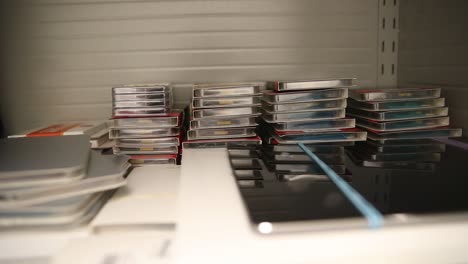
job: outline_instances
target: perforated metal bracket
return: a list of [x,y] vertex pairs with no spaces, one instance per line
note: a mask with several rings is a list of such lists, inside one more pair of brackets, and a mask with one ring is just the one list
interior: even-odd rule
[[396,87],[397,83],[397,73],[398,51],[399,19],[398,17],[399,5],[399,0],[379,0],[378,13],[378,28],[377,61],[377,86],[381,88]]

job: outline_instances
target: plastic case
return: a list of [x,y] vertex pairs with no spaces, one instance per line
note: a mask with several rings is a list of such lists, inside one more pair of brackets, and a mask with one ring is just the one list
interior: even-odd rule
[[258,107],[241,107],[237,108],[223,108],[209,109],[205,109],[193,110],[193,118],[196,119],[211,117],[216,117],[237,116],[256,116],[260,115],[260,108]]
[[251,137],[256,136],[255,127],[244,127],[240,128],[225,128],[209,129],[189,130],[187,135],[188,140],[211,139],[228,138],[240,138]]
[[[285,152],[275,153],[264,152],[265,157],[267,158],[270,163],[309,163],[313,162],[307,154]],[[328,154],[322,154],[316,154],[322,161],[328,164],[344,164],[344,159],[345,161],[344,155]]]
[[164,137],[160,138],[122,138],[116,139],[116,146],[125,147],[125,146],[130,147],[140,147],[138,146],[146,147],[169,146],[174,145],[178,146],[180,143],[180,141],[178,137]]
[[[336,145],[318,145],[306,144],[308,145],[304,145],[313,152],[319,154],[317,153],[331,154],[342,155],[344,152],[344,146]],[[264,145],[264,150],[269,152],[278,153],[284,152],[293,153],[304,153],[304,151],[296,145],[283,145],[279,144],[281,145]]]
[[262,168],[258,159],[246,159],[230,158],[230,162],[233,169],[236,170],[244,169],[253,170],[258,170],[262,169]]
[[416,100],[394,101],[388,101],[366,102],[361,102],[350,98],[348,101],[349,106],[353,108],[370,111],[381,111],[402,110],[421,109],[426,108],[430,108],[441,107],[445,106],[445,98],[423,99]]
[[238,149],[232,148],[230,148],[228,149],[229,157],[236,158],[258,158],[259,156],[256,150],[246,148]]
[[171,87],[169,83],[160,83],[156,84],[133,84],[125,85],[118,87],[113,87],[112,89],[112,93],[115,94],[121,94],[142,93],[164,93],[171,92]]
[[132,155],[130,161],[131,164],[136,167],[140,166],[151,165],[171,164],[175,165],[177,161],[177,155],[173,154],[169,155]]
[[44,214],[42,213],[55,214],[69,214],[85,209],[89,204],[93,204],[104,194],[102,193],[98,193],[88,194],[61,199],[27,206],[16,207],[10,208],[2,208],[0,213],[6,214],[10,214],[27,215],[33,213]]
[[389,140],[384,142],[380,142],[377,140],[373,140],[369,138],[368,137],[367,143],[371,144],[380,145],[391,146],[408,145],[427,144],[431,144],[439,141],[436,141],[436,139],[427,138],[407,139],[399,139]]
[[116,117],[136,117],[155,116],[161,116],[166,115],[170,112],[170,108],[162,107],[152,107],[150,108],[113,108],[113,116]]
[[363,162],[362,160],[362,165],[366,167],[392,168],[405,169],[421,170],[428,171],[432,171],[436,169],[436,163],[422,162],[416,163],[413,161],[405,162],[407,161],[374,161],[364,160]]
[[341,99],[321,100],[303,103],[297,103],[275,104],[271,104],[265,101],[262,102],[262,108],[267,112],[273,113],[284,112],[299,112],[315,110],[319,110],[326,109],[330,110],[337,109],[343,109],[347,107],[347,102],[345,98]]
[[203,108],[212,108],[231,107],[254,106],[259,106],[261,102],[261,96],[250,96],[246,97],[242,96],[243,97],[234,97],[212,98],[196,98],[192,99],[192,106],[194,109]]
[[434,129],[429,129],[409,131],[385,132],[381,133],[377,133],[369,132],[368,136],[371,140],[376,141],[380,143],[384,143],[387,141],[407,139],[414,139],[431,138],[444,137],[442,138],[451,137],[460,137],[462,134],[462,129],[458,128],[432,128]]
[[196,140],[184,141],[182,144],[183,148],[225,148],[229,145],[230,146],[240,147],[253,146],[259,146],[262,142],[261,138],[257,136],[250,138],[238,138],[222,139],[200,140]]
[[69,183],[81,179],[85,177],[90,157],[90,149],[89,136],[83,135],[70,135],[66,136],[25,137],[16,138],[0,139],[0,189],[16,188],[38,186],[43,186],[61,183]]
[[227,118],[207,118],[196,120],[190,121],[190,129],[198,129],[217,128],[240,127],[253,126],[257,126],[256,117],[251,117],[245,116],[247,117]]
[[152,107],[168,107],[172,104],[171,103],[170,101],[160,100],[140,100],[136,101],[114,101],[113,103],[113,107],[116,108],[130,108],[135,107],[133,108]]
[[327,175],[323,175],[303,173],[289,173],[279,172],[281,173],[276,173],[276,174],[278,181],[283,182],[294,182],[301,181],[320,182],[329,182],[330,180]]
[[[266,165],[278,173],[307,173],[320,174],[325,175],[325,173],[318,165],[314,164],[272,164],[266,163]],[[338,174],[344,174],[346,173],[346,169],[345,165],[342,165],[330,164],[329,167]]]
[[234,170],[234,176],[235,176],[237,180],[262,180],[263,178],[263,174],[262,176],[261,170]]
[[386,168],[395,169],[395,168],[399,169],[412,170],[433,171],[437,168],[437,163],[425,162],[403,161],[382,161],[364,160],[353,152],[349,151],[349,156],[353,162],[357,164],[365,167]]
[[392,153],[418,153],[445,152],[446,147],[445,144],[436,142],[423,144],[393,144],[395,145],[373,143],[369,141],[363,144],[358,144],[357,147],[364,148],[367,152],[371,152],[375,153],[377,152]]
[[309,143],[334,142],[347,141],[365,141],[367,133],[368,132],[357,129],[347,129],[342,131],[331,131],[326,133],[320,132],[312,133],[294,134],[290,134],[278,135],[277,133],[271,132],[270,133],[271,138],[270,138],[268,143],[273,144],[286,144]]
[[254,180],[237,180],[238,187],[241,189],[256,189],[263,188],[263,183],[262,181]]
[[197,84],[199,85],[194,85],[193,90],[193,98],[206,97],[218,97],[239,96],[245,96],[260,95],[261,91],[261,86],[254,84],[238,84],[240,85],[232,84]]
[[440,153],[361,153],[360,156],[365,157],[363,158],[367,160],[384,161],[411,161],[432,162],[436,162],[440,161],[441,156]]
[[278,92],[285,91],[308,90],[313,89],[336,88],[349,87],[353,86],[354,79],[350,78],[345,78],[341,79],[328,79],[314,80],[292,81],[277,81],[267,82],[266,87],[267,89],[276,91]]
[[298,131],[311,132],[318,131],[337,130],[349,128],[355,128],[355,119],[347,118],[345,119],[324,120],[316,121],[300,121],[296,122],[294,121],[290,122],[278,123],[271,123],[271,125],[275,130],[280,131]]
[[[329,177],[325,174],[321,175],[314,174],[310,174],[304,173],[306,174],[299,173],[301,174],[287,173],[276,173],[278,180],[282,182],[296,182],[300,181],[309,182],[329,182],[331,181]],[[339,175],[346,181],[351,181],[350,175]]]
[[341,109],[337,110],[324,110],[304,112],[286,113],[268,113],[263,111],[262,116],[263,120],[270,123],[275,122],[301,121],[305,121],[309,120],[310,121],[330,119],[337,119],[345,117],[345,109]]
[[[13,212],[10,214],[3,215],[0,220],[0,228],[11,231],[16,229],[17,230],[22,231],[26,229],[30,231],[34,229],[41,230],[41,231],[48,230],[47,228],[51,228],[51,230],[59,230],[65,228],[69,228],[83,226],[91,221],[111,195],[112,195],[113,191],[107,191],[100,194],[92,199],[88,200],[75,210],[70,210],[59,212]],[[22,208],[24,209],[31,208],[30,206]]]
[[[124,185],[126,182],[124,177],[127,173],[130,166],[127,156],[104,155],[97,151],[92,150],[85,178],[77,181],[40,187],[34,187],[14,188],[1,191],[0,208],[15,208],[29,206],[67,198],[95,193],[117,188]],[[3,211],[0,209],[0,216]]]
[[146,147],[132,147],[118,146],[114,146],[113,149],[113,153],[116,154],[177,154],[178,152],[178,146],[170,146]]
[[162,137],[167,137],[176,136],[180,134],[180,130],[177,126],[173,128],[111,128],[109,134],[109,139],[132,138],[141,138]]
[[130,94],[113,94],[112,97],[113,101],[130,101],[149,100],[159,100],[161,101],[172,100],[172,93],[168,92],[164,93],[150,93]]
[[360,89],[350,90],[349,97],[355,100],[360,101],[372,101],[395,100],[420,99],[427,98],[435,98],[440,97],[441,88],[402,88],[400,89]]
[[410,119],[425,118],[433,117],[448,116],[448,107],[442,107],[440,108],[431,108],[416,110],[402,110],[383,112],[376,112],[366,111],[358,109],[350,108],[347,109],[347,115],[378,121],[389,121]]
[[302,92],[292,92],[284,93],[272,92],[268,91],[264,92],[263,100],[271,104],[277,104],[291,102],[308,102],[316,100],[333,99],[338,99],[347,98],[348,94],[348,88],[335,88],[337,89],[332,89],[318,90]]
[[433,127],[449,126],[449,116],[446,117],[430,118],[407,120],[400,121],[382,122],[376,122],[370,121],[365,119],[357,118],[357,126],[377,131],[381,132],[388,131],[398,131],[414,129],[435,128]]
[[179,125],[179,116],[161,116],[163,117],[143,118],[128,118],[114,119],[112,128],[116,128],[137,127],[139,128],[144,127],[156,127],[160,128],[165,127],[175,127]]

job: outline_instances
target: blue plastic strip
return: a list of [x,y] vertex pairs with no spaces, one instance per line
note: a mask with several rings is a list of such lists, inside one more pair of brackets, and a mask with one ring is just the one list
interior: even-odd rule
[[320,159],[302,143],[298,143],[298,146],[314,161],[318,164],[321,168],[348,199],[364,216],[367,219],[369,228],[373,229],[378,228],[383,226],[384,219],[382,214],[374,207],[364,198],[352,187],[332,170],[329,166]]
[[453,146],[466,150],[468,150],[468,144],[457,140],[446,138],[431,138],[436,141],[437,141]]

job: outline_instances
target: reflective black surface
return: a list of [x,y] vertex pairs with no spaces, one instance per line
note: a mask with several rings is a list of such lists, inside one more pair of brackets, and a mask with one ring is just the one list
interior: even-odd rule
[[[379,148],[367,143],[361,143],[345,149],[345,154],[336,153],[335,155],[345,155],[345,165],[329,164],[333,166],[344,166],[346,171],[342,177],[383,214],[405,213],[414,214],[444,213],[458,211],[468,211],[468,151],[449,145],[442,148],[439,143],[434,143],[436,147],[431,148],[427,146],[420,148],[416,146],[410,147],[398,146]],[[256,223],[265,222],[283,222],[307,220],[341,219],[351,217],[363,217],[332,182],[315,167],[311,161],[289,162],[290,168],[299,168],[298,171],[275,171],[271,163],[281,163],[281,161],[270,161],[271,155],[263,155],[263,151],[268,151],[270,146],[257,149],[258,156],[249,152],[249,157],[236,156],[234,159],[244,158],[255,159],[253,170],[247,171],[248,167],[242,166],[236,170],[234,162],[234,172],[239,184],[239,188],[252,221]],[[406,159],[398,162],[398,156],[392,156],[400,147],[407,152],[400,156]],[[431,150],[441,158],[434,160]],[[415,153],[415,158],[408,158],[409,153]],[[390,150],[390,161],[387,161],[388,157],[386,150]],[[309,172],[303,165],[310,165]]]
[[[418,214],[433,213],[439,213],[455,211],[468,211],[468,151],[453,146],[447,145],[444,152],[440,153],[440,162],[420,162],[414,161],[409,164],[430,164],[434,167],[420,168],[414,167],[410,169],[402,168],[375,168],[362,166],[359,162],[354,159],[348,159],[348,168],[353,175],[353,181],[352,185],[356,189],[383,214],[404,213]],[[348,150],[350,157],[354,154],[355,149]]]
[[[270,155],[264,155],[263,149],[245,151],[243,156],[241,150],[229,148],[232,168],[238,183],[239,188],[252,221],[256,223],[267,222],[283,222],[309,220],[339,219],[349,217],[363,218],[360,214],[332,182],[324,175],[317,175],[320,168],[308,161],[298,161],[288,162],[280,161],[276,163],[289,165],[292,171],[288,171],[289,167],[277,166],[269,163]],[[335,155],[345,156],[344,151]],[[338,158],[334,160],[341,161],[345,159]],[[275,168],[281,169],[275,172]],[[339,168],[340,165],[333,165]]]

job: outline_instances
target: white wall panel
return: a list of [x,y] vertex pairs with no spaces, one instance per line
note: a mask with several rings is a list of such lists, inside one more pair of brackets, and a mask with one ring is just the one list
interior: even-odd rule
[[[298,79],[332,77],[356,77],[361,86],[375,86],[377,73],[377,28],[378,2],[373,0],[342,1],[338,0],[299,0],[205,1],[187,0],[183,1],[89,0],[9,0],[3,2],[6,41],[2,46],[5,58],[1,100],[4,120],[9,133],[53,121],[87,119],[105,119],[110,117],[111,109],[110,87],[124,83],[164,81],[188,83],[195,82],[251,81],[275,79]],[[190,95],[188,88],[179,88],[175,93],[177,102],[187,102]]]
[[468,129],[468,36],[467,32],[468,18],[466,14],[468,8],[468,1],[456,0],[402,0],[400,4],[400,32],[399,55],[399,70],[398,74],[400,86],[427,86],[442,87],[448,105],[452,125],[464,128],[465,134]]

